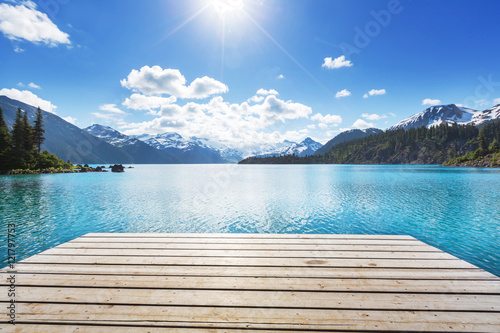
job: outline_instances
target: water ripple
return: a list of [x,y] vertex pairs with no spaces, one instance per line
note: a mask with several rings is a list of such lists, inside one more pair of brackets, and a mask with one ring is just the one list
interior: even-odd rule
[[[349,166],[327,165],[303,166],[168,165],[139,165],[123,174],[102,174],[19,176],[12,177],[0,176],[0,189],[1,229],[7,231],[7,223],[17,224],[18,258],[22,259],[90,232],[107,232],[288,233],[399,234],[408,234],[460,257],[500,276],[500,170],[446,168],[434,166]],[[0,235],[1,259],[4,266],[6,261],[6,231]]]

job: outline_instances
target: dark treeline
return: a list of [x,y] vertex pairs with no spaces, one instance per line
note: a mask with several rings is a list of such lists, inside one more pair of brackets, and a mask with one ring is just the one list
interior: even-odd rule
[[41,147],[44,141],[43,117],[41,109],[39,107],[36,114],[36,119],[33,126],[29,123],[27,115],[22,112],[21,108],[18,108],[12,130],[10,131],[4,119],[3,112],[0,107],[0,170],[3,171],[20,169],[25,170],[40,170],[53,168],[60,169],[71,169],[72,165],[69,161],[65,162],[56,156],[45,151],[41,152]]
[[315,156],[298,157],[293,155],[263,158],[250,157],[240,162],[246,164],[309,164],[320,163],[343,164],[441,164],[452,159],[456,159],[469,154],[475,154],[474,158],[478,159],[488,154],[498,154],[500,138],[500,120],[486,125],[481,129],[471,125],[449,125],[443,124],[439,126],[429,128],[423,127],[415,129],[387,131],[362,138],[341,143],[333,147],[323,155]]

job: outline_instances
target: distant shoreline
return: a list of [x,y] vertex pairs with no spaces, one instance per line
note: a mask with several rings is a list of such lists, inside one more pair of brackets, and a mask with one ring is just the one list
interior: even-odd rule
[[[104,172],[109,172],[105,166],[90,167],[86,164],[83,166],[79,164],[75,166],[71,169],[55,168],[50,168],[38,170],[22,169],[18,169],[3,171],[0,172],[0,175],[32,175],[51,174],[74,173]],[[109,168],[113,172],[124,172],[125,167],[119,163],[114,165],[110,165]]]

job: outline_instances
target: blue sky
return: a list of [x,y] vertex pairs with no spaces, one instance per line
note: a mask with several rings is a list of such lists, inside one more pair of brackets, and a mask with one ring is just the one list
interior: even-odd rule
[[238,147],[285,140],[299,141],[309,136],[324,143],[344,129],[374,127],[384,129],[434,104],[454,103],[477,109],[485,109],[500,102],[500,44],[498,40],[500,3],[496,1],[356,0],[343,1],[325,0],[234,0],[132,1],[126,0],[88,1],[64,0],[16,1],[0,1],[0,93],[50,109],[83,128],[94,123],[106,124],[127,134],[177,132],[184,136],[204,137]]

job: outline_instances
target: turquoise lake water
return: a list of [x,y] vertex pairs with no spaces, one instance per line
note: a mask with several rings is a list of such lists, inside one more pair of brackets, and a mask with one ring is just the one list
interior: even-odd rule
[[104,173],[10,176],[0,176],[0,209],[1,213],[0,238],[2,266],[7,264],[7,224],[16,223],[17,260],[25,258],[90,232],[286,233],[381,234],[403,234],[410,235],[500,276],[500,169],[448,168],[435,166],[292,165],[136,165],[124,173]]

